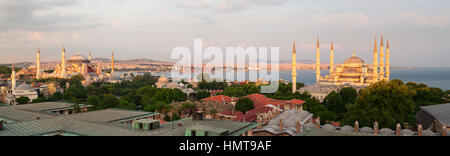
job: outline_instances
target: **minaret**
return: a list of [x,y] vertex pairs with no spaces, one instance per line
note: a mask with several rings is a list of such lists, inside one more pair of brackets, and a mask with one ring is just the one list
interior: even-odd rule
[[11,80],[11,90],[15,90],[16,86],[16,77],[15,66],[13,63],[12,67]]
[[64,45],[63,44],[62,53],[61,68],[62,69],[61,76],[63,78],[67,77],[66,76],[66,53]]
[[334,48],[333,41],[331,42],[330,57],[330,75],[333,75],[334,71]]
[[387,40],[387,44],[386,55],[386,79],[385,77],[386,81],[388,81],[390,80],[390,51],[389,44],[389,40]]
[[40,61],[40,50],[38,47],[37,54],[37,58],[36,67],[37,65],[36,70],[36,79],[40,79],[41,77]]
[[373,78],[374,82],[378,82],[378,66],[379,66],[378,62],[378,58],[377,45],[378,47],[376,38],[375,36],[374,54],[373,57],[374,57],[373,60]]
[[91,51],[89,51],[88,60],[91,61]]
[[316,84],[319,84],[320,78],[320,71],[321,73],[320,68],[320,51],[319,36],[317,39],[317,45],[316,60]]
[[114,70],[114,51],[112,51],[111,64],[111,76],[113,76],[115,71]]
[[293,58],[292,67],[292,91],[294,95],[297,91],[297,85],[296,87],[297,82],[296,77],[297,79],[297,73],[296,58],[296,53],[295,42],[294,40],[293,51],[293,55],[292,53]]
[[381,37],[381,41],[380,56],[380,71],[379,75],[380,75],[379,77],[380,81],[385,79],[385,75],[384,70],[385,66],[384,59],[384,45],[383,34]]

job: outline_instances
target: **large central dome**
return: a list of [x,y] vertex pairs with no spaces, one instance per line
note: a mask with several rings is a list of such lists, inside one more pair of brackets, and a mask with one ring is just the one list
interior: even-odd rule
[[76,56],[72,56],[68,61],[70,63],[89,63],[90,61],[85,57],[81,55],[74,55]]
[[364,60],[359,57],[355,56],[353,56],[349,58],[344,61],[344,64],[364,64]]

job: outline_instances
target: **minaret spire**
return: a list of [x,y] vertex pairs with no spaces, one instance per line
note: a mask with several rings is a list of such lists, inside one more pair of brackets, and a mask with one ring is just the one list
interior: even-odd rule
[[62,73],[61,71],[61,76],[62,78],[66,78],[66,53],[64,45],[63,44],[62,51],[61,65]]
[[373,58],[374,56],[373,61],[373,80],[374,84],[376,82],[378,82],[378,66],[379,68],[378,59],[377,43],[377,39],[375,36],[375,41],[374,50],[373,54],[374,52]]
[[386,81],[388,81],[390,80],[390,53],[389,40],[387,40],[387,44],[386,55],[386,79],[385,77]]
[[16,86],[16,77],[15,66],[13,63],[12,67],[11,80],[11,90],[15,90]]
[[319,35],[317,38],[317,44],[316,59],[316,84],[319,84],[320,78],[320,71],[321,73],[320,68],[320,50]]
[[114,68],[114,51],[112,51],[111,64],[111,76],[113,76],[115,71],[114,70],[115,66]]
[[331,42],[330,57],[330,75],[333,75],[334,71],[334,45],[332,40]]
[[293,51],[292,58],[293,56],[292,60],[293,58],[292,67],[292,91],[294,95],[297,91],[297,85],[296,87],[297,82],[296,77],[297,79],[297,73],[296,58],[296,53],[295,40],[293,46]]
[[40,61],[40,50],[38,47],[37,52],[36,60],[37,58],[36,67],[36,79],[40,79],[41,77]]
[[380,80],[384,80],[385,78],[384,67],[385,69],[384,56],[384,44],[383,35],[382,33],[381,40],[380,56],[380,71],[379,75],[380,74],[379,78]]
[[89,51],[88,60],[91,61],[91,51]]

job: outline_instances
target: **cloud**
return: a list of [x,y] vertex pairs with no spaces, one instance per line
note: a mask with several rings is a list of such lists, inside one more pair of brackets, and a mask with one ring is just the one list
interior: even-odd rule
[[94,19],[90,18],[83,14],[70,12],[63,15],[63,9],[82,3],[80,0],[9,0],[0,0],[0,31],[9,30],[23,30],[36,31],[66,29],[72,29],[89,27],[97,25]]
[[29,40],[40,40],[40,41],[44,40],[44,38],[40,32],[34,32],[34,34],[33,32],[31,36],[29,36]]
[[419,14],[415,12],[397,12],[393,17],[389,19],[389,22],[399,22],[405,24],[420,26],[424,26],[441,27],[446,27],[450,26],[450,17],[447,15],[442,15],[428,16]]
[[273,6],[280,5],[286,2],[291,1],[289,0],[184,0],[178,4],[178,6],[184,8],[209,10],[221,12],[236,12],[241,11],[259,6]]
[[324,14],[316,14],[312,16],[315,21],[325,24],[336,24],[340,23],[348,25],[348,24],[355,25],[363,25],[368,24],[371,22],[368,16],[362,13],[349,12],[345,12],[345,13]]

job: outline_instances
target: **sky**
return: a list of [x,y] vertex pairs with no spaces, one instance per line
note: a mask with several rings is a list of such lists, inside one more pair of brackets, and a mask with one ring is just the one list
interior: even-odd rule
[[335,62],[341,62],[355,53],[368,63],[372,62],[373,49],[375,36],[379,39],[383,32],[385,39],[389,39],[391,48],[391,62],[392,66],[450,67],[450,52],[448,48],[450,41],[450,1],[446,0],[370,0],[203,0],[35,0],[0,0],[0,64],[29,61],[34,63],[36,50],[40,48],[42,61],[56,61],[60,59],[60,52],[63,45],[65,46],[69,57],[76,54],[87,55],[90,50],[93,57],[109,57],[114,49],[115,58],[121,60],[139,58],[145,58],[166,61],[176,61],[170,59],[170,53],[174,48],[182,46],[192,47],[195,38],[202,38],[207,46],[217,46],[223,49],[229,46],[253,46],[280,47],[280,60],[289,60],[294,39],[297,45],[297,60],[315,60],[315,37],[320,36],[322,61],[328,62],[330,43],[333,39],[335,46]]

